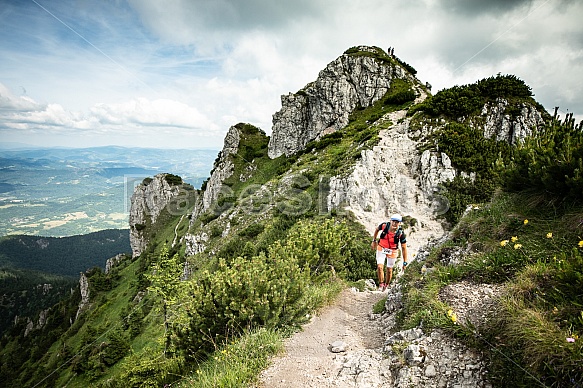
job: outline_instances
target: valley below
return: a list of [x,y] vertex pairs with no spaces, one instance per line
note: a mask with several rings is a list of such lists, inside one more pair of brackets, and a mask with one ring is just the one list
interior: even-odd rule
[[218,151],[207,149],[182,149],[178,150],[112,147],[97,147],[95,148],[73,149],[51,148],[39,149],[0,150],[0,236],[19,234],[60,237],[89,233],[106,229],[127,229],[130,199],[134,189],[145,178],[160,173],[169,173],[181,176],[183,180],[198,189],[208,176]]

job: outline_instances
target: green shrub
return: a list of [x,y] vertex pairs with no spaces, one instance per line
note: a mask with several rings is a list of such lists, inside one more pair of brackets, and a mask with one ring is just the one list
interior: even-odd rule
[[258,235],[263,232],[264,228],[265,228],[263,224],[259,223],[255,223],[250,225],[244,229],[240,232],[239,233],[240,236],[252,238],[257,236]]
[[348,49],[344,53],[345,55],[358,56],[362,56],[371,57],[383,62],[389,62],[390,60],[389,56],[382,49],[378,47],[373,47],[375,52],[367,51],[361,51],[357,45]]
[[400,91],[387,97],[384,101],[385,106],[386,105],[400,105],[405,103],[410,102],[415,100],[416,96],[415,92],[412,90],[406,90],[404,91]]
[[218,218],[220,214],[215,212],[210,211],[200,215],[198,218],[202,224],[203,225],[205,225],[214,220]]
[[442,185],[445,191],[441,194],[449,200],[449,211],[443,216],[450,222],[455,224],[463,213],[469,204],[486,202],[491,197],[495,189],[500,186],[501,182],[497,165],[503,162],[512,148],[507,142],[484,138],[482,130],[458,123],[452,122],[434,133],[429,141],[437,141],[437,149],[450,157],[453,166],[462,171],[475,173],[473,178],[458,176]]
[[211,238],[215,238],[221,236],[223,231],[223,228],[218,225],[213,225],[211,228],[210,232],[210,236]]
[[183,182],[181,177],[173,174],[165,174],[165,176],[164,177],[167,183],[172,186],[181,185]]
[[396,57],[393,57],[396,61],[410,73],[413,75],[416,75],[417,73],[416,69],[412,66],[407,63]]
[[140,353],[135,353],[129,356],[127,360],[123,365],[122,370],[118,377],[107,383],[112,387],[139,387],[150,388],[161,387],[173,383],[179,379],[183,366],[184,359],[178,358],[164,358],[160,349],[147,348]]
[[434,116],[438,116],[443,115],[455,119],[478,113],[487,101],[493,101],[498,98],[511,99],[520,99],[528,101],[536,105],[532,97],[532,91],[530,87],[514,75],[501,75],[499,74],[495,77],[491,77],[483,79],[473,84],[458,86],[442,90],[414,108],[409,114],[419,111],[423,111],[428,114]]
[[580,203],[583,201],[583,151],[583,131],[581,125],[575,126],[572,117],[561,123],[556,117],[544,126],[545,127],[533,136],[526,139],[513,150],[511,160],[507,165],[504,174],[504,184],[507,189],[514,191],[529,190],[547,194],[552,197]]
[[499,180],[490,173],[477,175],[475,179],[465,178],[458,175],[453,180],[445,182],[443,185],[444,190],[439,194],[447,199],[449,206],[448,211],[443,215],[446,220],[455,225],[460,219],[464,212],[470,204],[481,203],[488,201],[492,196],[496,188],[499,187]]
[[101,357],[103,362],[106,366],[111,366],[115,364],[125,356],[130,349],[129,341],[125,333],[120,330],[115,330],[108,335],[108,340],[102,351]]
[[384,297],[373,305],[372,312],[375,314],[380,314],[384,312],[386,303],[387,297]]
[[488,171],[493,171],[494,165],[500,155],[506,155],[510,153],[511,148],[508,142],[485,138],[481,128],[474,128],[458,123],[453,122],[448,124],[443,128],[435,132],[431,137],[437,139],[439,151],[447,154],[456,168],[463,171],[468,172],[482,173]]
[[236,236],[223,241],[218,252],[217,253],[217,257],[226,258],[228,261],[238,256],[243,256],[241,251],[245,243],[245,239]]
[[197,279],[189,283],[189,302],[184,302],[188,323],[179,333],[179,347],[184,351],[187,358],[197,358],[212,351],[217,344],[223,343],[230,337],[237,337],[247,328],[263,327],[272,329],[287,326],[295,326],[304,322],[306,314],[314,307],[303,303],[302,299],[309,280],[309,271],[303,271],[280,244],[276,243],[267,256],[263,254],[248,259],[239,257],[229,263],[220,258],[216,271],[212,272],[205,270],[198,274]]
[[300,267],[308,266],[313,276],[336,274],[345,274],[347,254],[349,254],[348,247],[353,239],[345,223],[340,223],[331,218],[323,221],[300,221],[293,227],[288,236],[287,240],[286,249],[290,257],[297,261]]

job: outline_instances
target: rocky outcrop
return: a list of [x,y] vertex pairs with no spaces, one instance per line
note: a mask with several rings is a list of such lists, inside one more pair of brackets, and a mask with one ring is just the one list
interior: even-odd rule
[[146,179],[139,185],[135,189],[131,199],[131,205],[129,217],[130,233],[130,243],[132,250],[132,256],[136,257],[140,255],[146,247],[147,243],[146,234],[146,228],[154,223],[164,209],[181,194],[181,185],[170,184],[166,178],[167,174],[158,174],[152,179]]
[[48,295],[53,288],[53,285],[49,283],[43,283],[45,284],[40,284],[36,286],[37,290],[43,289],[42,290],[42,295],[44,296]]
[[[352,349],[354,344],[343,342],[344,352],[335,358],[336,371],[332,376],[322,379],[322,386],[353,387],[382,387],[387,386],[399,388],[414,387],[492,387],[488,380],[488,363],[482,353],[468,347],[442,330],[425,330],[418,328],[396,331],[396,317],[402,307],[402,295],[399,285],[393,285],[389,290],[384,312],[380,314],[370,314],[369,320],[359,324],[384,333],[384,339],[377,348],[365,349]],[[466,319],[477,315],[483,320],[495,314],[493,301],[501,292],[493,285],[482,285],[452,284],[456,291],[446,290],[444,302],[448,303],[455,311],[459,324],[467,324]],[[477,322],[474,318],[473,325]]]
[[335,176],[330,179],[330,192],[328,196],[328,208],[344,209],[352,212],[356,217],[372,234],[375,226],[384,221],[393,213],[397,212],[414,219],[415,227],[408,230],[408,246],[411,258],[419,247],[429,239],[436,238],[444,234],[444,229],[440,222],[436,221],[436,215],[448,210],[449,206],[447,200],[439,194],[439,185],[445,181],[454,177],[456,172],[446,154],[427,151],[420,154],[417,150],[418,142],[409,131],[410,118],[405,118],[405,110],[387,114],[383,119],[386,123],[387,129],[381,131],[379,144],[371,150],[363,150],[350,175],[344,176]]
[[[194,205],[193,211],[191,215],[191,225],[204,213],[210,210],[220,196],[228,196],[232,192],[230,187],[224,185],[225,180],[231,177],[234,172],[233,156],[238,153],[242,136],[240,125],[236,125],[229,128],[224,140],[223,149],[219,152],[203,193],[198,199]],[[194,255],[205,251],[209,235],[203,231],[201,231],[194,235],[189,233],[185,235],[183,240],[186,245],[185,255]],[[222,209],[213,209],[218,212]]]
[[233,174],[234,165],[230,157],[228,156],[237,154],[241,137],[241,130],[235,126],[231,126],[225,137],[223,149],[219,153],[217,158],[214,164],[212,172],[203,195],[202,208],[196,210],[201,213],[209,209],[213,203],[225,189],[222,183]]
[[88,279],[85,273],[81,273],[79,283],[81,296],[81,300],[79,304],[75,319],[76,322],[81,313],[87,309],[89,305],[89,298],[90,292]]
[[528,136],[532,135],[533,131],[544,124],[544,120],[540,112],[532,105],[524,103],[520,103],[517,107],[512,107],[513,115],[509,111],[509,102],[499,97],[495,102],[485,104],[482,110],[481,115],[484,120],[483,128],[485,138],[494,138],[500,141],[506,141],[510,144],[514,144]]
[[194,255],[202,252],[205,250],[206,244],[209,239],[208,234],[202,231],[197,234],[193,235],[188,233],[185,237],[186,249],[186,255]]
[[105,274],[106,274],[110,273],[111,269],[121,263],[125,257],[125,254],[119,254],[111,258],[107,259],[105,267]]
[[[42,310],[39,314],[38,321],[36,327],[33,322],[30,318],[27,318],[27,325],[26,325],[24,333],[24,337],[26,337],[34,330],[39,330],[43,328],[46,324],[47,323],[47,319],[50,309],[44,309],[46,310]],[[18,317],[16,317],[16,321],[18,321]]]
[[[273,115],[272,133],[268,149],[268,157],[275,158],[281,155],[289,156],[303,149],[307,143],[317,138],[323,133],[330,133],[346,126],[351,112],[358,107],[368,107],[383,97],[390,87],[393,80],[397,78],[415,80],[413,76],[394,61],[389,60],[388,56],[382,60],[373,56],[345,54],[329,64],[320,72],[316,81],[308,85],[298,93],[282,96],[282,109]],[[374,47],[360,46],[359,51],[387,55],[381,50]]]

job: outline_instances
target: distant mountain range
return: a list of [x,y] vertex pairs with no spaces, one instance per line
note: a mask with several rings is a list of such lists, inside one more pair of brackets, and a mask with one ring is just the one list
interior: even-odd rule
[[28,149],[25,145],[0,143],[0,235],[21,234],[59,237],[90,233],[98,230],[128,227],[129,200],[135,186],[145,178],[163,172],[171,173],[182,177],[184,181],[198,188],[209,175],[218,151],[209,149],[192,150],[174,149],[128,148],[114,146],[89,148],[60,148]]

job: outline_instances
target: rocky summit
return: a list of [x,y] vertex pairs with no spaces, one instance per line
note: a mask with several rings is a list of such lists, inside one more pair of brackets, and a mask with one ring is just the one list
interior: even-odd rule
[[281,98],[282,108],[273,115],[272,133],[269,144],[269,157],[274,158],[283,155],[289,156],[303,149],[308,142],[345,127],[348,123],[350,113],[357,108],[364,108],[372,105],[386,94],[394,79],[407,79],[415,83],[415,78],[401,66],[389,60],[383,51],[375,47],[360,46],[353,51],[372,55],[343,55],[330,63],[319,74],[316,81],[307,85],[297,93],[291,93]]

